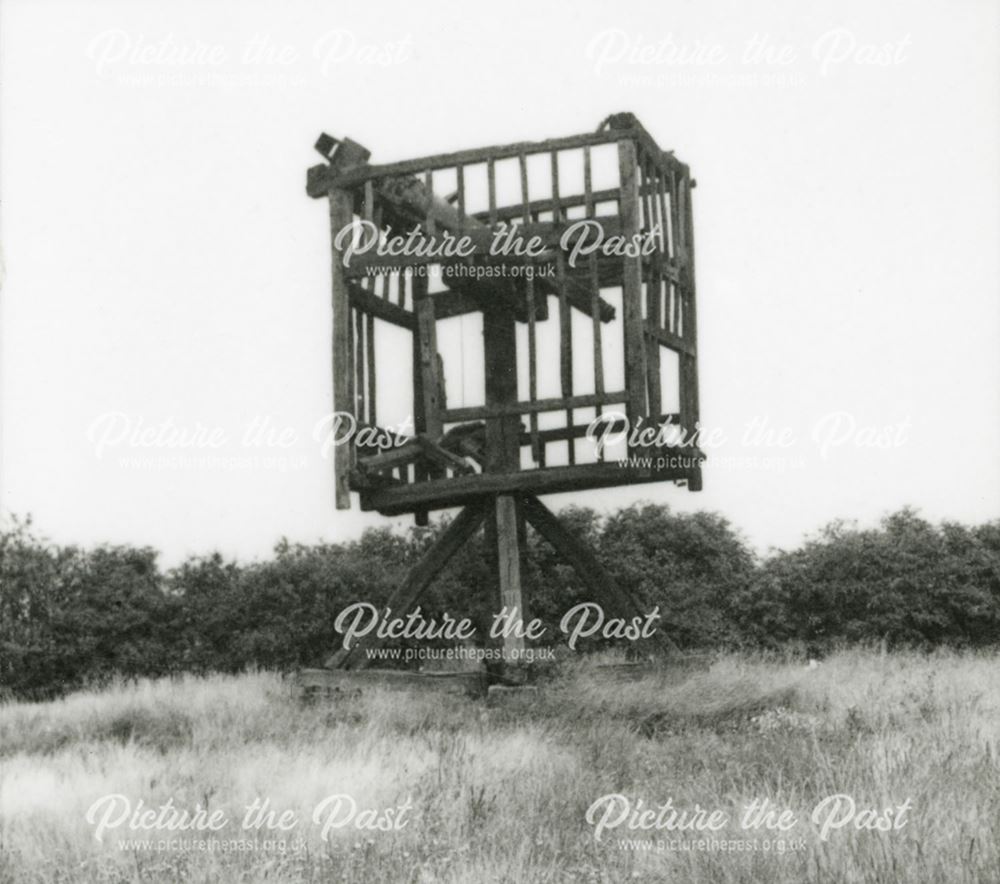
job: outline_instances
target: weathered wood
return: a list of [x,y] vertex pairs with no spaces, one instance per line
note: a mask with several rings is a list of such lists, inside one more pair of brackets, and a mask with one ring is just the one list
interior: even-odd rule
[[[647,409],[650,414],[658,414],[662,409],[661,368],[659,340],[648,332],[650,327],[659,331],[661,327],[660,316],[660,301],[661,283],[660,262],[651,262],[644,268],[645,310],[646,319],[644,325],[647,331],[644,343],[646,366]],[[643,182],[645,192],[646,226],[651,236],[659,224],[658,211],[657,170],[651,162],[647,161],[643,168]]]
[[423,418],[426,434],[432,438],[439,438],[443,431],[440,400],[441,380],[439,373],[437,345],[435,308],[433,298],[421,292],[415,303],[417,317],[421,382],[423,397]]
[[423,450],[415,438],[395,447],[367,456],[358,456],[358,467],[364,470],[381,470],[393,468],[414,462],[423,456]]
[[665,463],[659,465],[655,456],[649,465],[623,465],[617,462],[581,464],[469,476],[458,476],[445,480],[430,480],[396,488],[377,489],[361,496],[362,509],[377,510],[385,515],[397,515],[421,509],[439,509],[460,506],[485,495],[521,491],[537,494],[558,493],[671,480],[686,480],[705,455],[694,449],[668,448],[658,450]]
[[[357,404],[355,383],[356,379],[356,365],[355,322],[356,311],[351,307],[348,316],[347,344],[349,353],[348,362],[348,383],[347,381],[349,405],[348,411],[357,421],[360,417],[356,409]],[[353,446],[346,446],[348,452],[352,451]],[[351,454],[351,462],[353,467],[354,459],[353,454]]]
[[[426,434],[427,428],[423,367],[423,350],[418,325],[414,325],[411,354],[413,389],[413,410],[415,433]],[[415,307],[422,299],[427,297],[427,279],[423,277],[413,279],[413,298]],[[429,522],[427,508],[417,508],[414,512],[414,519],[417,527],[426,527]],[[413,470],[413,479],[416,484],[428,479],[428,473],[415,463]]]
[[[422,223],[429,235],[433,236],[437,232],[438,220],[438,214],[431,211],[434,199],[433,182],[433,169],[428,168],[424,173],[424,193],[419,194],[420,204],[411,207],[422,215]],[[398,197],[387,195],[394,203]],[[451,206],[441,208],[447,213]]]
[[416,328],[416,317],[412,312],[405,310],[388,300],[365,290],[355,282],[349,282],[349,300],[352,307],[397,326],[412,331]]
[[681,250],[681,226],[678,211],[677,189],[678,173],[674,170],[667,172],[669,183],[669,203],[668,207],[671,231],[670,256],[678,260]]
[[[567,298],[567,289],[563,254],[557,255],[557,289],[559,296],[559,345],[560,391],[567,406],[565,414],[567,427],[574,423],[572,406],[573,390],[573,358],[572,319]],[[575,464],[575,446],[573,440],[567,440],[568,463]]]
[[[484,310],[483,317],[486,404],[488,408],[504,409],[517,404],[517,383],[516,333],[513,315],[494,304],[488,304]],[[521,564],[518,537],[518,510],[513,496],[501,494],[496,496],[494,504],[494,518],[490,528],[495,530],[498,589],[501,604],[518,611],[524,617],[524,606],[521,585]],[[520,468],[520,441],[521,423],[517,413],[491,416],[485,420],[485,438],[486,446],[483,476],[466,477],[476,479],[499,473],[517,473]],[[519,652],[524,646],[523,637],[512,635],[504,637],[504,647],[508,655]],[[522,189],[527,192],[526,174],[522,163]]]
[[460,475],[466,475],[475,474],[475,470],[463,458],[444,449],[438,444],[425,436],[419,435],[415,440],[423,455],[442,469],[449,469]]
[[[395,616],[402,616],[409,612],[434,578],[447,564],[460,547],[472,536],[482,523],[484,515],[483,503],[479,501],[471,504],[459,513],[423,557],[409,572],[401,585],[386,602],[385,607],[391,610]],[[370,633],[357,641],[351,648],[338,650],[325,664],[327,668],[366,668],[370,658],[368,653],[385,645],[385,641]]]
[[[518,416],[516,354],[516,334],[513,315],[494,304],[487,304],[483,314],[486,413],[470,419],[486,419],[486,472],[505,472],[520,467],[520,421]],[[447,422],[465,420],[456,416],[467,409],[453,409],[445,412]]]
[[[527,206],[532,217],[542,212],[560,210],[562,227],[565,228],[576,222],[567,219],[567,209],[585,206],[585,217],[593,217],[594,203],[617,202],[620,197],[620,189],[614,188],[569,195],[560,195],[558,201],[553,197],[532,200]],[[523,215],[522,205],[518,203],[512,206],[496,208],[496,219],[501,221],[519,218]],[[486,222],[489,218],[488,210],[472,214],[475,219]],[[647,191],[644,186],[639,192],[645,196]],[[590,157],[588,152],[584,157]]]
[[354,309],[355,329],[355,351],[354,355],[355,375],[355,405],[354,412],[357,420],[367,420],[367,413],[365,371],[366,361],[366,328],[363,312]]
[[407,278],[405,274],[401,273],[396,275],[397,281],[397,306],[402,309],[405,309],[406,299]]
[[[595,395],[601,396],[605,394],[604,380],[602,331],[596,305],[600,298],[600,285],[598,259],[596,254],[592,253],[588,256],[587,269],[592,302],[591,316],[592,322],[592,345],[594,384]],[[589,220],[595,216],[595,196],[592,185],[592,161],[590,147],[585,147],[584,152],[584,194],[585,216]],[[597,417],[602,414],[602,407],[598,404],[595,409]],[[602,448],[599,453],[599,459],[603,461],[604,453]],[[612,192],[617,199],[620,193]]]
[[653,226],[652,221],[652,194],[650,186],[650,167],[647,160],[643,157],[638,164],[637,173],[637,192],[641,217],[641,229],[645,232],[651,231]]
[[456,168],[457,186],[456,196],[457,200],[456,204],[460,227],[464,228],[466,220],[465,195],[464,170],[464,166],[460,165]]
[[[349,344],[350,310],[349,291],[340,252],[335,243],[338,232],[353,220],[353,200],[349,193],[339,188],[331,188],[328,193],[331,234],[332,273],[331,292],[333,321],[332,344],[333,406],[335,413],[353,412],[349,387],[350,369],[350,348]],[[337,509],[350,509],[349,473],[352,467],[351,458],[352,445],[336,447],[333,452],[334,466],[335,504]]]
[[372,180],[367,180],[364,184],[364,197],[362,207],[362,217],[366,220],[373,222],[375,201],[374,194],[374,185]]
[[333,185],[345,188],[362,183],[370,178],[378,178],[416,174],[428,169],[450,168],[459,165],[472,165],[492,159],[496,160],[512,158],[524,153],[529,155],[537,153],[611,143],[617,141],[625,135],[624,130],[615,132],[591,133],[537,142],[525,142],[439,154],[390,164],[366,165],[341,171],[324,164],[312,167],[308,170],[307,183],[307,193],[314,197],[322,195]]
[[[646,365],[647,407],[649,414],[657,414],[662,410],[661,369],[659,341],[647,332],[644,342]],[[645,327],[660,328],[661,261],[645,264],[643,276],[645,291]],[[655,242],[659,237],[657,231],[659,226],[657,178],[658,170],[653,162],[648,157],[643,166],[643,187],[645,194],[646,230]]]
[[[694,257],[693,215],[691,205],[692,182],[687,168],[683,166],[684,174],[679,192],[682,196],[684,247],[682,268],[684,273],[686,294],[683,336],[693,350],[681,356],[682,419],[689,434],[693,434],[699,426],[699,404],[697,362],[694,350],[697,336]],[[700,491],[702,487],[701,468],[692,471],[688,481],[688,488],[693,491]]]
[[660,345],[659,335],[663,333],[659,326],[659,296],[660,282],[658,278],[653,278],[647,285],[647,314],[650,318],[645,324],[647,335],[645,342],[646,352],[646,364],[648,400],[648,411],[652,414],[658,414],[662,409]]
[[487,218],[490,228],[494,227],[497,222],[497,209],[496,192],[495,169],[495,158],[491,155],[487,162],[488,190],[488,207]]
[[[641,305],[642,289],[642,269],[640,257],[626,257],[622,259],[623,271],[623,321],[626,383],[629,395],[626,405],[626,413],[631,427],[636,428],[640,420],[647,412],[646,393],[645,338]],[[636,177],[637,173],[636,150],[633,141],[623,140],[618,143],[621,196],[621,216],[626,237],[633,236],[640,230]],[[630,445],[629,454],[640,453]]]
[[[690,176],[686,166],[661,150],[633,115],[615,113],[594,136],[486,148],[379,166],[368,165],[366,151],[331,154],[330,181],[341,182],[352,213],[401,235],[414,229],[428,235],[457,236],[467,232],[480,252],[493,241],[496,223],[515,221],[519,238],[542,237],[544,254],[526,260],[523,252],[479,258],[368,254],[354,257],[344,272],[349,288],[348,373],[349,411],[371,424],[378,412],[374,333],[376,317],[408,329],[414,334],[414,420],[418,435],[435,443],[451,423],[482,422],[498,446],[482,441],[476,449],[487,478],[467,472],[466,452],[444,445],[452,457],[438,457],[433,447],[412,460],[381,467],[363,490],[363,506],[418,513],[485,494],[507,493],[509,477],[519,474],[526,444],[540,475],[525,479],[536,492],[617,485],[602,463],[575,471],[577,441],[587,430],[576,427],[575,410],[591,407],[600,415],[621,407],[634,426],[648,425],[662,408],[664,393],[660,388],[661,345],[679,353],[682,427],[698,422],[693,276],[690,249]],[[443,395],[443,369],[438,365],[435,325],[440,318],[482,311],[486,350],[487,395],[485,404],[449,409]],[[579,215],[601,222],[605,236],[652,239],[657,250],[645,255],[594,254],[569,268],[559,239]],[[625,390],[607,394],[604,376],[606,339],[602,325],[615,314],[601,293],[622,290]],[[549,340],[536,326],[547,314],[550,294],[558,305],[559,397],[541,401],[537,394]],[[592,318],[593,394],[574,395],[578,379],[572,313],[577,308]],[[700,458],[693,465],[618,469],[621,483],[686,478],[693,489],[700,484]],[[614,189],[594,190],[593,146],[606,145],[617,151],[619,181]],[[520,195],[506,205],[498,205],[497,164],[515,162],[520,174]],[[468,163],[485,163],[487,209],[470,213]],[[552,194],[532,199],[528,157],[546,153]],[[566,196],[561,150],[571,150],[583,159],[583,192]],[[527,322],[526,402],[517,401],[516,321]],[[424,264],[455,270],[446,290],[429,296]],[[570,472],[546,466],[546,445],[556,441],[567,443]],[[678,452],[632,447],[628,454],[677,461]],[[564,411],[566,427],[540,430],[540,415]],[[456,190],[444,198],[434,193],[434,183],[454,175]],[[391,476],[394,470],[400,482],[427,486],[414,497]],[[544,273],[525,274],[527,267]]]
[[[428,510],[468,505],[408,575],[388,604],[403,615],[460,546],[486,521],[487,555],[496,574],[500,603],[527,617],[522,581],[526,517],[580,572],[580,577],[598,600],[613,602],[618,612],[631,616],[643,613],[601,568],[599,562],[535,497],[539,494],[672,480],[700,489],[702,454],[695,448],[629,447],[628,454],[650,458],[611,463],[575,464],[576,443],[589,429],[574,422],[575,409],[622,408],[633,428],[667,420],[689,431],[698,419],[696,329],[689,169],[662,151],[632,114],[614,114],[592,135],[463,151],[378,166],[368,165],[368,151],[345,141],[345,150],[322,144],[330,165],[310,172],[308,192],[330,195],[332,228],[338,232],[356,213],[379,229],[456,237],[467,233],[477,252],[474,258],[367,254],[354,257],[345,269],[335,248],[335,400],[360,421],[375,424],[377,409],[375,318],[411,331],[415,438],[401,448],[344,446],[335,462],[360,494],[362,507],[390,515],[412,511],[425,524]],[[482,312],[485,366],[485,405],[447,408],[435,328],[440,318]],[[653,238],[658,249],[647,255],[594,254],[570,268],[560,239],[583,207],[584,217],[600,221],[605,237]],[[605,390],[603,325],[616,315],[601,293],[621,289],[625,390],[610,393]],[[548,317],[548,296],[558,302],[559,398],[538,399],[543,356],[537,324]],[[576,396],[573,309],[591,317],[595,392]],[[515,221],[522,241],[538,236],[543,244],[542,256],[485,256],[499,223]],[[660,346],[677,351],[680,360],[679,415],[661,416]],[[612,145],[618,154],[618,187],[594,191],[591,146]],[[583,152],[584,193],[564,195],[559,150]],[[498,206],[496,162],[516,160],[520,173],[520,198]],[[486,162],[488,209],[469,213],[467,164]],[[545,199],[531,199],[528,156],[547,153],[553,192]],[[527,402],[518,401],[517,321],[527,322]],[[372,646],[363,644],[335,660],[348,668],[367,667]],[[547,467],[545,445],[556,441],[568,443],[568,466]],[[448,289],[429,295],[427,265],[447,271]],[[539,415],[564,411],[567,426],[540,430]],[[434,182],[453,175],[458,189],[444,199],[434,193]],[[527,443],[538,469],[522,469],[521,458]],[[520,650],[524,640],[511,637],[507,652]],[[603,412],[619,432],[625,419]],[[551,271],[552,275],[524,274],[524,269]]]
[[[518,524],[518,508],[515,496],[502,494],[496,497],[495,501],[500,605],[513,614],[513,619],[524,621],[528,619],[524,603],[521,580],[521,546],[519,535],[523,533]],[[524,637],[513,633],[504,637],[503,646],[507,659],[511,659],[523,652],[525,645]]]
[[[377,190],[382,204],[388,203],[403,211],[401,221],[421,224],[432,238],[439,227],[467,239],[479,253],[481,262],[488,264],[504,263],[507,259],[501,256],[483,256],[494,235],[493,230],[473,218],[468,226],[464,210],[464,177],[460,180],[459,196],[462,203],[461,211],[457,211],[448,203],[439,199],[433,192],[433,175],[427,170],[423,185],[415,179],[393,178],[390,184],[383,183]],[[364,254],[351,257],[347,273],[356,275],[387,266],[411,267],[426,263],[439,263],[445,266],[468,264],[468,258],[449,258],[432,254],[419,255],[379,255]],[[526,159],[522,153],[519,157],[521,168],[522,199],[525,206],[520,233],[526,238],[537,237],[543,241],[553,256],[561,256],[558,248],[563,232],[559,219],[543,224],[525,208],[529,204]],[[586,313],[595,309],[587,293],[572,286],[569,293],[570,304]],[[616,215],[602,220],[605,236],[616,236],[620,220]],[[612,307],[598,298],[602,321],[611,321],[615,315]],[[541,287],[545,292],[560,293],[541,279]]]
[[374,317],[370,314],[365,314],[366,326],[366,373],[368,386],[367,395],[368,404],[367,419],[370,424],[377,424],[377,383],[376,372],[375,329]]
[[[578,424],[573,426],[551,428],[537,431],[539,440],[543,445],[551,442],[585,438],[590,424]],[[616,420],[611,422],[611,428],[608,432],[618,433],[625,429],[625,420]],[[522,433],[521,440],[522,444],[527,444],[530,440],[530,435]]]
[[423,435],[418,435],[402,445],[367,456],[358,457],[358,468],[365,472],[377,472],[391,469],[423,460],[443,469],[449,469],[460,475],[470,475],[476,472],[465,459],[445,449],[440,445]]
[[[657,327],[647,321],[645,327],[646,333],[661,345],[678,353],[685,354],[692,356],[696,355],[696,346],[687,337],[683,337],[665,329]],[[650,411],[658,410],[655,405],[651,405]]]
[[[597,601],[610,600],[616,608],[619,615],[626,618],[643,617],[648,613],[630,592],[613,579],[589,547],[574,534],[534,495],[523,495],[521,499],[522,510],[526,519],[576,571],[579,578]],[[653,637],[659,637],[658,641],[676,647],[665,635],[661,629]]]
[[466,290],[458,290],[450,288],[431,294],[435,301],[435,314],[438,319],[443,319],[475,313],[482,310],[484,295],[478,291]]
[[[538,401],[537,392],[537,349],[536,326],[534,304],[534,281],[530,276],[526,282],[526,295],[528,307],[528,354],[529,376],[529,400],[532,404]],[[545,453],[540,443],[539,435],[538,412],[529,413],[529,430],[532,458],[534,462],[543,465],[545,460]]]
[[657,167],[655,180],[656,194],[655,198],[656,206],[656,222],[659,226],[660,232],[659,239],[661,256],[669,256],[669,250],[667,246],[667,223],[665,199],[666,189],[665,173],[663,169]]
[[[417,336],[422,397],[421,413],[424,430],[422,434],[434,439],[440,438],[443,433],[443,423],[442,414],[444,405],[442,401],[443,383],[437,346],[435,304],[433,298],[427,294],[427,277],[414,278],[414,308],[417,315]],[[445,475],[443,467],[438,464],[427,468],[422,474],[430,479],[438,479]],[[417,524],[425,524],[427,520],[425,515],[418,513]]]
[[627,401],[628,395],[626,391],[617,391],[612,393],[596,394],[583,394],[566,398],[558,397],[528,401],[519,401],[504,405],[499,404],[448,409],[443,413],[443,418],[446,423],[479,420],[505,415],[528,414],[564,410],[568,408],[584,408],[602,405],[621,404]]

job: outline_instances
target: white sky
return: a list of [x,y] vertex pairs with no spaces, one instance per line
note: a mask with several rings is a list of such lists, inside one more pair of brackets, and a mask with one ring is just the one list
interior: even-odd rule
[[[5,0],[0,8],[0,219],[6,274],[2,300],[0,500],[4,513],[33,514],[40,530],[58,542],[150,544],[169,562],[214,549],[242,557],[266,556],[277,540],[347,539],[382,517],[333,510],[332,471],[311,431],[330,406],[328,225],[325,205],[304,196],[305,169],[320,160],[311,147],[321,130],[362,141],[378,163],[456,149],[590,131],[610,112],[629,110],[694,170],[702,419],[729,439],[712,453],[701,495],[665,484],[552,499],[607,508],[641,498],[725,513],[758,547],[789,546],[834,517],[871,521],[907,503],[929,516],[974,522],[1000,516],[1000,289],[998,277],[1000,136],[998,6],[991,0],[912,2],[507,3],[480,13],[469,3],[54,2]],[[94,423],[115,412],[131,425],[215,429],[227,442],[208,452],[94,444]],[[175,455],[266,458],[243,469],[182,463],[138,469],[123,457]],[[245,446],[243,430],[258,415],[297,436],[288,448]],[[744,443],[743,429],[755,416],[795,437],[786,449]],[[838,411],[856,431],[821,450],[813,432]],[[742,52],[755,36],[775,47],[771,62],[752,63]],[[895,433],[894,448],[858,446],[872,427]],[[243,57],[253,41],[270,47],[254,64]]]

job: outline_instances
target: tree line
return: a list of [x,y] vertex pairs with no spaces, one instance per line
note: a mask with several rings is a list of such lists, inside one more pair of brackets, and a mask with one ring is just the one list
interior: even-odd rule
[[[250,666],[282,670],[318,665],[340,643],[333,622],[344,606],[361,600],[383,605],[404,574],[439,533],[444,523],[406,530],[370,529],[357,541],[308,545],[280,542],[269,560],[241,563],[213,554],[189,559],[175,568],[162,569],[154,549],[112,545],[89,549],[51,544],[38,536],[29,520],[16,521],[0,532],[0,695],[38,699],[113,677],[160,676],[184,672],[236,672]],[[894,647],[986,647],[1000,640],[1000,520],[976,526],[930,523],[908,508],[893,514],[871,529],[835,522],[795,549],[759,556],[725,518],[713,513],[680,514],[662,505],[635,505],[602,517],[588,508],[570,507],[559,514],[567,525],[593,547],[606,568],[650,610],[658,604],[663,616],[661,628],[682,649],[753,648],[819,654],[835,644],[878,642]],[[471,617],[478,635],[486,635],[498,605],[481,536],[460,551],[421,601],[425,616],[443,613]],[[544,540],[532,533],[528,536],[523,581],[532,616],[544,620],[548,642],[563,639],[557,625],[568,608],[590,599],[573,571]],[[584,649],[604,646],[602,639],[585,640]]]

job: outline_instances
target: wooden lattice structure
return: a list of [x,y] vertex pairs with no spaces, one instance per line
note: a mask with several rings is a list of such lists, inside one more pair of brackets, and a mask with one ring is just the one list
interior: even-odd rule
[[[369,164],[369,152],[354,141],[322,136],[316,146],[327,161],[308,170],[307,193],[328,200],[331,226],[334,410],[360,428],[378,428],[384,389],[411,391],[413,434],[404,438],[382,428],[334,449],[336,507],[349,509],[355,491],[363,508],[389,515],[411,513],[424,524],[431,509],[463,507],[427,557],[409,576],[389,605],[399,615],[410,606],[457,549],[483,524],[496,555],[500,601],[526,612],[519,582],[526,520],[568,558],[597,597],[608,595],[631,614],[636,610],[588,551],[537,498],[543,494],[667,480],[700,490],[702,456],[695,446],[698,412],[695,282],[690,170],[671,153],[663,151],[631,113],[610,116],[595,133],[451,153],[383,165]],[[467,403],[449,404],[438,340],[442,322],[461,316],[475,317],[482,327],[482,384]],[[440,243],[451,237],[472,244],[471,254],[396,254],[359,249],[366,233],[382,242],[409,234]],[[406,332],[406,348],[396,346],[389,360],[376,358],[376,339],[385,324]],[[627,438],[616,457],[587,436],[590,425]],[[498,234],[537,244],[531,255],[497,251]],[[573,254],[582,237],[595,242],[599,230],[603,247]],[[358,653],[339,656],[340,666],[364,665]],[[603,248],[615,236],[636,249]],[[542,395],[540,385],[557,380],[557,395]]]

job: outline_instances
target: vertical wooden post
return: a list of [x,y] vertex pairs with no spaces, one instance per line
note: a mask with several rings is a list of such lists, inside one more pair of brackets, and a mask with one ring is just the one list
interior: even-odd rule
[[[623,312],[625,367],[625,377],[628,395],[626,414],[631,430],[635,429],[647,413],[646,394],[645,339],[642,311],[642,273],[641,256],[623,258]],[[630,140],[619,141],[620,199],[620,213],[622,224],[622,233],[627,242],[640,232],[640,219],[637,188],[637,161],[635,143]],[[628,453],[630,457],[638,453],[630,446]]]
[[[535,402],[537,398],[537,368],[536,307],[533,271],[529,270],[525,280],[525,302],[527,317],[528,342],[529,390],[529,401]],[[522,204],[522,220],[526,225],[531,223],[532,219],[529,208],[530,198],[526,154],[522,152],[519,156],[519,163]],[[540,443],[538,432],[538,412],[530,412],[529,417],[529,431],[531,439],[532,460],[544,467],[545,453]],[[530,262],[526,262],[525,267],[531,268]]]
[[[588,257],[589,282],[591,293],[591,313],[594,380],[594,390],[596,395],[601,396],[605,393],[604,382],[602,327],[600,317],[600,282],[597,255],[592,252]],[[596,213],[592,182],[592,163],[590,146],[584,148],[584,186],[585,218],[592,219]],[[599,418],[602,414],[602,405],[597,405],[595,411],[595,416]],[[598,452],[598,460],[604,461],[604,451],[602,445]]]
[[[501,494],[496,497],[495,506],[500,605],[508,610],[517,612],[514,619],[524,621],[526,617],[524,609],[521,579],[521,554],[519,546],[519,535],[523,533],[519,525],[519,508],[513,495]],[[504,639],[505,657],[520,656],[525,646],[523,636],[508,634]]]
[[[483,323],[487,409],[517,402],[516,331],[513,314],[493,300],[483,311]],[[495,530],[500,604],[510,609],[516,609],[521,620],[527,620],[521,584],[521,557],[519,539],[524,529],[518,524],[523,517],[514,496],[501,494],[495,498],[494,519],[489,520],[490,534]],[[516,415],[491,417],[486,420],[486,447],[484,468],[486,472],[507,472],[520,469],[520,418]],[[504,640],[505,655],[509,657],[520,654],[524,647],[524,638],[508,634]]]
[[[564,252],[560,249],[556,254],[557,286],[559,309],[560,345],[560,384],[561,394],[565,399],[573,396],[573,363],[572,314],[567,298],[567,287]],[[553,209],[553,221],[557,226],[563,221],[560,196],[558,151],[552,151],[551,156],[551,174]],[[573,409],[566,409],[566,424],[568,432],[567,445],[568,464],[576,463],[575,439],[572,434],[574,419]]]
[[[512,312],[496,299],[492,299],[483,308],[483,325],[485,368],[485,402],[487,409],[517,403],[516,338],[515,320]],[[520,468],[520,418],[515,414],[487,418],[485,430],[486,439],[485,472],[504,472]]]
[[[657,337],[647,334],[645,338],[646,346],[648,406],[650,417],[658,424],[662,410],[660,346]],[[660,309],[663,254],[657,254],[655,258],[655,263],[647,272],[645,299],[646,299],[646,319],[643,330],[650,326],[657,330],[660,326]],[[645,168],[643,184],[646,191],[647,219],[646,229],[649,234],[661,223],[657,209],[659,205],[658,194],[659,170],[650,162]]]
[[[426,370],[428,357],[435,379],[437,372],[436,349],[436,333],[433,302],[427,292],[428,286],[426,277],[415,276],[412,281],[413,304],[418,320],[413,332],[413,344],[412,349],[414,433],[427,435],[430,431],[429,422],[429,406],[435,428],[440,431],[440,419],[436,409],[437,383],[429,383]],[[415,523],[419,526],[428,526],[428,510],[416,510]],[[420,464],[414,464],[414,481],[419,482],[427,477]],[[430,335],[433,339],[430,345],[433,349],[428,349],[424,334]],[[404,284],[402,272],[399,283],[401,290]]]
[[[681,221],[683,236],[683,246],[681,270],[680,274],[683,292],[683,337],[695,348],[697,341],[697,328],[696,324],[694,258],[693,217],[691,201],[691,180],[689,171],[686,165],[678,185],[678,193],[682,196],[681,211]],[[699,399],[696,355],[683,352],[680,356],[680,369],[682,424],[688,437],[693,439],[699,419]],[[697,467],[689,476],[688,487],[693,491],[700,491],[702,487],[701,470]]]
[[[342,254],[335,244],[338,233],[353,222],[353,202],[350,194],[341,188],[331,188],[328,192],[331,230],[333,339],[332,343],[333,405],[335,414],[341,415],[354,412],[350,389],[351,377],[350,354],[350,309],[346,269],[342,262]],[[333,449],[334,464],[335,504],[338,510],[350,509],[349,473],[351,468],[352,442]]]
[[425,431],[431,439],[436,440],[440,437],[443,431],[440,396],[441,387],[436,340],[436,318],[433,298],[426,292],[426,279],[421,280],[421,286],[414,278],[414,299],[417,318],[417,329]]
[[375,347],[374,316],[368,312],[366,316],[366,371],[368,387],[367,396],[368,407],[367,422],[373,426],[377,425],[377,393]]

